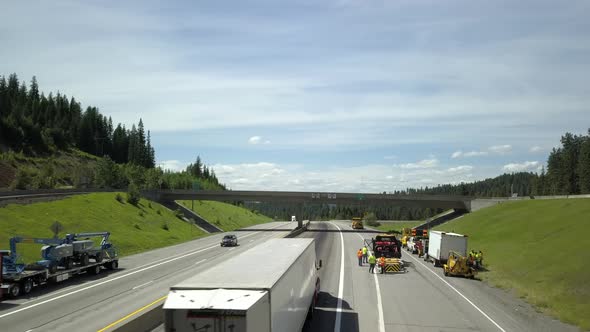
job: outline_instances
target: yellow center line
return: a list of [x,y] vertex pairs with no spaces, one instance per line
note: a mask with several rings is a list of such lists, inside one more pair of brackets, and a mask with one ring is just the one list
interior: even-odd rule
[[116,325],[126,320],[144,310],[158,303],[159,302],[164,301],[167,297],[167,295],[166,295],[145,306],[140,308],[135,311],[116,321],[97,331],[98,332],[103,332]]

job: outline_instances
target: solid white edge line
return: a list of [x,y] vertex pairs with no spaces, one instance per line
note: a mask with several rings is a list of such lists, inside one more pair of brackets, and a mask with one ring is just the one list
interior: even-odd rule
[[[139,269],[124,275],[119,276],[94,284],[88,286],[53,298],[48,299],[44,301],[29,305],[23,308],[17,309],[8,313],[0,315],[0,319],[17,313],[23,311],[60,299],[86,290],[91,289],[104,284],[133,275],[140,272],[154,268],[158,266],[172,262],[182,258],[196,254],[210,249],[219,247],[219,245],[213,245],[202,249],[169,259],[165,261]],[[254,232],[244,236],[241,238],[255,235],[261,232]],[[279,225],[279,226],[271,228],[272,229],[279,227],[283,225]]]
[[[383,307],[381,295],[379,282],[376,274],[374,272],[373,274],[377,296],[377,300],[378,320],[379,332],[385,332]],[[365,238],[363,237],[358,233],[356,233],[362,240],[364,245]],[[372,252],[369,248],[368,252],[372,254]]]
[[334,328],[334,332],[340,332],[341,328],[342,310],[343,293],[344,283],[344,265],[345,261],[344,254],[344,242],[343,235],[339,226],[331,222],[332,225],[336,227],[339,231],[341,242],[341,261],[339,281],[338,295],[338,299],[336,313],[335,323]]
[[435,272],[429,268],[427,266],[411,255],[409,255],[409,256],[425,268],[439,279],[458,294],[470,304],[485,317],[497,327],[500,331],[505,332],[506,332],[503,328],[490,317],[470,300],[465,296],[449,283],[441,277]]

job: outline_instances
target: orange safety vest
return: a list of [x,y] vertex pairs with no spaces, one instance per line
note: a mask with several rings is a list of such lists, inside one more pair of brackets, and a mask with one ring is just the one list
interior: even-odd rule
[[385,264],[385,258],[383,257],[382,256],[379,260],[379,264],[380,266],[384,266]]
[[358,250],[357,255],[357,257],[360,257],[358,258],[362,257],[363,253],[362,255],[362,250]]

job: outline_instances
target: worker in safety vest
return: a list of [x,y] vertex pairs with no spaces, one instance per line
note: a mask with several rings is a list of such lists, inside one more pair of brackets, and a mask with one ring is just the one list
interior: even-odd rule
[[476,254],[476,259],[478,267],[479,268],[483,267],[482,266],[483,256],[483,254],[481,250]]
[[363,256],[362,249],[359,249],[357,252],[358,262],[359,266],[362,266],[363,260]]
[[385,270],[385,258],[386,257],[382,256],[378,259],[378,263],[381,269],[381,274],[383,274]]
[[368,258],[368,261],[370,265],[369,269],[369,273],[374,273],[374,269],[376,264],[376,258],[372,252]]
[[362,249],[363,259],[363,263],[367,263],[368,257],[368,250],[366,246],[366,244]]

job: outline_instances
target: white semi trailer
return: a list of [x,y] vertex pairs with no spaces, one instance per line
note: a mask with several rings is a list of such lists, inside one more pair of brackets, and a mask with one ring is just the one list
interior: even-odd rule
[[220,332],[256,332],[301,331],[308,314],[312,314],[319,294],[320,282],[318,271],[321,266],[321,260],[317,262],[314,239],[290,239],[272,239],[222,262],[215,266],[198,274],[171,288],[164,306],[165,320],[165,330],[172,332],[197,331]]
[[428,258],[433,260],[435,267],[444,264],[448,260],[449,252],[453,251],[462,255],[462,256],[466,256],[467,252],[467,243],[468,237],[465,235],[455,233],[439,231],[430,231],[428,249]]

